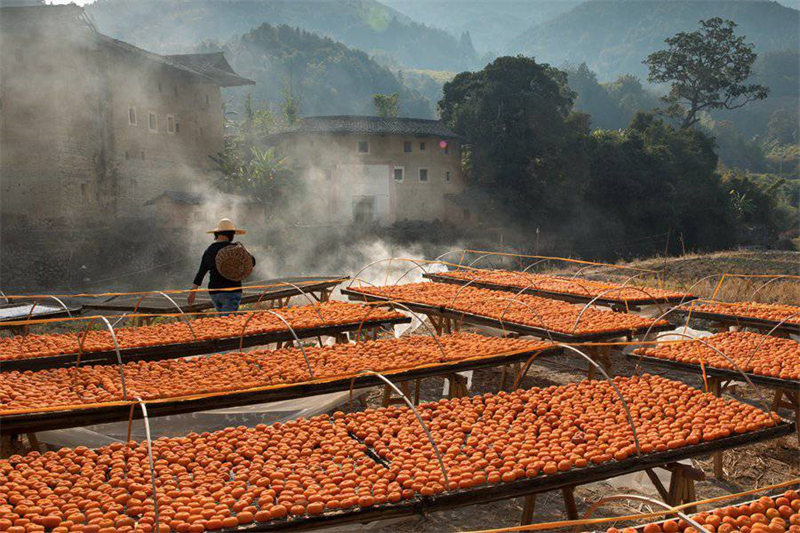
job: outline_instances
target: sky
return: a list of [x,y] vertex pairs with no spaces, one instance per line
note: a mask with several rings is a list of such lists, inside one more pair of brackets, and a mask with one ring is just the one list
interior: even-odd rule
[[[94,0],[45,0],[46,3],[57,4],[64,4],[75,3],[79,5],[85,5],[90,3]],[[778,4],[779,3],[783,5],[795,8],[800,8],[800,0],[778,0]]]

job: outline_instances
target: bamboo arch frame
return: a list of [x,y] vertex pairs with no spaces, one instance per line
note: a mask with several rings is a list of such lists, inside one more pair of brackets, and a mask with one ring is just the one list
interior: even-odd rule
[[750,297],[750,301],[754,301],[756,295],[763,289],[767,286],[774,282],[780,280],[791,279],[794,277],[790,275],[777,275],[764,283],[753,292]]
[[773,327],[766,335],[762,334],[763,336],[759,343],[748,358],[747,363],[749,363],[761,347],[772,334],[791,318],[795,317],[800,316],[800,312],[794,313],[786,317]]
[[[736,362],[732,360],[720,350],[706,342],[702,338],[692,337],[683,333],[673,332],[666,332],[656,336],[656,340],[660,337],[671,335],[677,335],[689,340],[687,342],[695,341],[700,343],[724,358],[727,361],[739,372],[757,395],[765,412],[769,413],[773,412],[769,408],[768,404],[761,394],[759,389],[755,386],[747,375]],[[634,371],[638,374],[641,372],[641,364],[644,354],[640,354]],[[705,382],[705,373],[703,370],[703,378]],[[701,358],[701,362],[705,365],[705,363]]]
[[[584,313],[593,303],[606,294],[617,291],[621,291],[623,287],[610,289],[604,291],[593,298],[593,299],[586,303],[579,313],[573,326],[572,331],[574,334]],[[651,293],[639,287],[632,287],[630,288],[640,291],[651,298],[655,298]],[[653,321],[653,323],[648,328],[647,332],[649,333],[654,325],[660,320],[660,318]],[[661,306],[657,303],[661,311]],[[628,309],[627,302],[626,304],[626,309]]]
[[426,434],[431,445],[436,455],[445,483],[445,490],[450,490],[450,484],[441,454],[430,432],[416,408],[407,396],[392,382],[381,373],[367,369],[359,372],[351,378],[350,385],[350,412],[353,413],[353,390],[355,381],[358,376],[364,374],[368,374],[373,375],[379,378],[397,393],[411,410]]
[[111,335],[117,360],[118,367],[120,376],[123,396],[123,400],[128,400],[126,382],[124,374],[124,367],[116,334],[113,327],[106,317],[100,316],[91,318],[79,339],[78,354],[75,363],[75,369],[80,365],[80,360],[83,353],[83,347],[85,340],[88,335],[90,328],[97,319],[99,319],[105,324]]
[[[54,300],[59,303],[70,318],[73,316],[69,309],[63,301],[59,298],[53,295],[47,295],[42,298],[49,298]],[[30,320],[32,316],[35,309],[39,302],[40,297],[36,297],[34,300],[30,310],[27,317],[27,320]],[[3,295],[7,303],[10,301]]]
[[[126,448],[130,449],[133,416],[133,412],[136,404],[140,406],[143,416],[143,420],[147,445],[149,467],[151,475],[151,485],[153,494],[154,510],[154,524],[153,531],[158,533],[160,528],[160,517],[158,503],[157,487],[155,482],[156,476],[152,447],[152,442],[149,419],[146,407],[146,402],[137,396],[135,399],[136,403],[132,403],[130,407],[130,416],[126,444]],[[125,463],[126,469],[124,473],[125,479],[127,479],[127,453],[125,456]]]
[[256,314],[263,313],[271,314],[277,317],[289,330],[294,338],[294,342],[298,344],[300,348],[306,364],[311,379],[314,380],[314,374],[311,365],[304,347],[293,327],[278,313],[272,310],[260,310],[249,315],[242,327],[242,330],[240,335],[239,352],[242,352],[245,333],[250,321]]
[[415,266],[425,274],[429,273],[417,260],[406,258],[390,257],[370,262],[363,267],[351,278],[348,288],[352,287],[353,284],[357,279],[359,282],[364,280],[359,276],[366,270],[373,266],[388,261],[391,265],[391,262],[395,260],[400,261],[405,261],[413,263]]
[[[584,520],[589,519],[596,509],[607,502],[622,500],[637,500],[655,505],[673,513],[700,531],[700,532],[709,533],[707,529],[703,528],[700,524],[684,513],[678,510],[673,510],[673,507],[665,503],[655,499],[639,495],[621,494],[608,496],[594,502],[584,514],[582,518]],[[574,533],[581,531],[581,526],[577,525],[573,530]]]
[[375,309],[387,305],[391,307],[398,306],[410,314],[420,322],[420,324],[424,326],[430,337],[434,340],[442,354],[442,362],[446,362],[446,353],[438,338],[438,336],[416,312],[412,311],[409,307],[402,303],[394,300],[388,300],[390,301],[370,302],[364,302],[368,308],[367,311],[362,318],[359,324],[359,327],[356,333],[356,342],[357,342],[363,328],[363,325]]
[[581,350],[567,344],[559,343],[556,345],[574,352],[581,356],[599,371],[605,378],[615,391],[622,404],[625,411],[628,422],[631,427],[637,454],[637,456],[641,456],[642,453],[638,436],[632,416],[627,402],[619,389],[607,372],[590,357]]
[[[173,298],[172,298],[162,291],[151,291],[151,292],[143,294],[136,303],[134,308],[130,314],[135,315],[144,299],[151,294],[157,294],[162,296],[174,305],[177,309],[187,325],[196,342],[198,340],[197,336],[186,314]],[[124,319],[124,317],[128,315],[127,313],[122,316],[120,320]]]

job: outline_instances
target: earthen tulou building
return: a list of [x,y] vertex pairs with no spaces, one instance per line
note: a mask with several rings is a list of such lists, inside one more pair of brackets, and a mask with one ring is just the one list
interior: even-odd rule
[[21,5],[17,2],[4,2],[0,8],[0,167],[2,203],[2,228],[5,237],[22,229],[34,233],[106,227],[123,219],[141,216],[147,202],[168,190],[190,190],[193,183],[213,175],[214,163],[209,156],[222,151],[224,122],[221,88],[254,83],[237,75],[221,54],[158,55],[98,33],[80,6]]
[[308,225],[339,225],[353,223],[385,225],[407,221],[444,221],[456,223],[470,222],[471,212],[460,206],[459,198],[466,190],[461,161],[461,138],[439,121],[411,118],[365,116],[320,116],[301,119],[298,123],[275,136],[281,151],[314,194],[314,207],[305,219]]

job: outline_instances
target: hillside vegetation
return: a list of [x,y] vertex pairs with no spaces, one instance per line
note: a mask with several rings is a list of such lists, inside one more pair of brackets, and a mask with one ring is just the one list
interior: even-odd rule
[[408,17],[374,0],[339,0],[335,1],[301,0],[98,0],[85,8],[100,31],[147,49],[161,53],[178,53],[191,50],[205,40],[227,41],[265,23],[276,25],[286,24],[324,35],[382,58],[386,62],[410,67],[440,69],[460,69],[470,67],[475,59],[475,52],[449,33],[414,22]]
[[[376,93],[398,93],[400,97],[400,112],[401,116],[433,117],[432,103],[418,93],[407,88],[387,67],[381,66],[360,50],[353,50],[338,42],[295,28],[264,24],[224,46],[225,55],[237,72],[256,81],[256,85],[249,89],[256,103],[265,102],[274,106],[284,100],[286,90],[290,91],[299,101],[300,115],[345,114],[374,114],[372,95]],[[235,91],[240,98],[243,92]]]
[[447,30],[457,36],[467,32],[479,53],[500,52],[510,37],[519,34],[532,25],[544,22],[579,5],[580,0],[387,0],[381,0],[387,5],[419,22]]
[[581,4],[572,10],[546,22],[533,26],[511,41],[507,51],[534,56],[538,61],[560,65],[564,62],[578,64],[584,62],[604,80],[611,79],[619,74],[628,73],[645,78],[647,71],[641,60],[650,53],[663,48],[664,39],[678,32],[694,30],[699,20],[714,17],[730,19],[739,24],[737,34],[745,35],[748,42],[754,43],[756,52],[760,54],[770,51],[798,50],[800,42],[797,29],[800,25],[800,12],[773,2],[762,0],[710,0],[706,1],[674,0],[657,2],[637,0],[593,0]]

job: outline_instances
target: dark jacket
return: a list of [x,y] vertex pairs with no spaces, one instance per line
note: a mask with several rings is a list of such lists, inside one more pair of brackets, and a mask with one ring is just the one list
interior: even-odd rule
[[[215,241],[207,248],[202,257],[199,269],[194,279],[194,285],[201,286],[206,273],[210,273],[208,289],[220,289],[241,288],[242,284],[240,281],[234,281],[224,277],[216,268],[216,258],[218,251],[225,247],[234,244],[230,242],[217,242]],[[220,292],[241,293],[241,290],[237,291],[233,290],[224,291],[214,290],[209,290],[209,294],[215,294]],[[256,263],[255,258],[251,255],[254,267]]]

